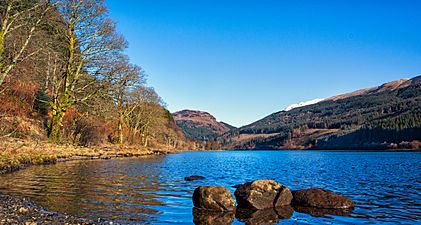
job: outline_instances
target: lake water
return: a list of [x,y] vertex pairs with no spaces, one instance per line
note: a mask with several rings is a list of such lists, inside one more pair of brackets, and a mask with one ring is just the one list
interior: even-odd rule
[[[122,223],[155,224],[193,224],[191,195],[194,189],[200,185],[222,185],[235,192],[232,186],[256,179],[274,179],[294,190],[312,187],[319,187],[338,192],[354,200],[357,205],[350,215],[332,215],[319,212],[310,214],[295,211],[282,219],[271,221],[275,223],[290,224],[302,223],[307,224],[373,224],[377,223],[392,224],[421,224],[421,153],[411,152],[355,152],[321,151],[220,151],[216,152],[189,152],[149,158],[134,158],[99,161],[74,161],[44,166],[32,166],[27,169],[0,176],[0,192],[30,197],[39,204],[51,210],[93,219],[103,218]],[[202,175],[207,179],[188,182],[182,178],[192,175]],[[233,224],[245,224],[235,218]]]

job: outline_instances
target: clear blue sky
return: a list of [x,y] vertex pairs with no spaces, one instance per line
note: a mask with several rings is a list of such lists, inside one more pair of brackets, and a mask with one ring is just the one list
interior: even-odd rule
[[324,98],[362,88],[378,85],[385,82],[421,74],[421,1],[407,1],[403,0],[389,1],[339,1],[277,1],[261,0],[249,1],[209,0],[205,1],[169,0],[105,0],[112,17],[117,23],[118,29],[129,41],[128,53],[133,63],[140,65],[148,75],[148,82],[168,104],[168,109],[172,112],[183,109],[197,109],[210,112],[219,120],[239,126],[248,124],[274,112],[282,110],[289,104],[319,98]]

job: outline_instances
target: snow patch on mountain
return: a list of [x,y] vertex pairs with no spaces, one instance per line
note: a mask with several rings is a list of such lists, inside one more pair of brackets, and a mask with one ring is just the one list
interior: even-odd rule
[[292,104],[286,107],[285,110],[285,111],[289,111],[295,108],[297,108],[309,105],[315,104],[324,100],[326,99],[318,98],[316,99],[315,99],[308,101]]

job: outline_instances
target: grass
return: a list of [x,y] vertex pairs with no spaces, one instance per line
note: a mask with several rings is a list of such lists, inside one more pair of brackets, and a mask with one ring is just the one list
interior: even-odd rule
[[37,142],[13,138],[2,138],[0,141],[0,173],[13,171],[26,166],[31,165],[47,164],[54,163],[62,159],[68,159],[84,157],[85,158],[103,158],[127,156],[131,156],[138,157],[156,154],[158,152],[151,149],[142,148],[138,146],[126,146],[110,145],[90,147],[82,147],[70,145],[59,145],[46,142]]

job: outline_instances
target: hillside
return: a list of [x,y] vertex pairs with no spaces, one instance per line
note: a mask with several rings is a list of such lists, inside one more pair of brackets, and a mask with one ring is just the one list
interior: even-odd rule
[[0,161],[13,162],[8,156],[14,157],[20,162],[30,161],[18,151],[12,154],[2,152],[3,143],[18,139],[36,143],[80,146],[96,148],[109,145],[117,147],[130,146],[140,150],[150,148],[174,150],[192,148],[172,118],[161,98],[147,82],[145,72],[139,65],[133,64],[126,52],[128,44],[123,35],[118,32],[115,24],[109,14],[104,1],[15,1],[0,1],[0,19],[2,26],[0,33],[0,115]]
[[206,112],[190,110],[183,110],[178,112],[173,113],[174,120],[176,121],[177,126],[181,128],[187,138],[198,141],[214,141],[217,137],[236,128],[224,122],[218,122],[215,117],[210,114]]
[[221,143],[225,143],[225,148],[233,149],[356,149],[416,148],[420,148],[421,132],[421,76],[413,78],[390,82],[377,87],[359,90],[351,93],[335,96],[314,104],[296,108],[289,111],[283,111],[277,112],[251,124],[235,130],[230,134],[226,134],[218,139]]

